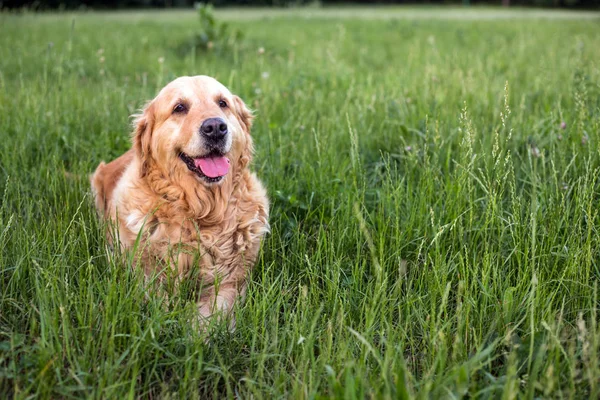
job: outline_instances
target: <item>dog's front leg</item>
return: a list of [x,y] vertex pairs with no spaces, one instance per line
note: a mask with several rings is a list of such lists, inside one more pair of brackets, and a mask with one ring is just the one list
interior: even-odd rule
[[232,314],[233,307],[238,297],[244,297],[246,290],[246,285],[245,280],[239,281],[235,280],[229,281],[225,280],[217,284],[203,289],[198,303],[199,317],[201,326],[205,326],[209,319],[214,317],[219,318],[230,318],[230,325],[229,327],[232,332],[235,328],[235,318]]

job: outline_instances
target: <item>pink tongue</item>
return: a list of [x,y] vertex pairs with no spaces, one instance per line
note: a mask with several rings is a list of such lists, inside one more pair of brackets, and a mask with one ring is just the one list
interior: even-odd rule
[[228,173],[230,166],[230,162],[228,158],[222,156],[220,157],[212,157],[200,158],[194,159],[194,163],[196,167],[200,169],[207,177],[214,178],[226,175]]

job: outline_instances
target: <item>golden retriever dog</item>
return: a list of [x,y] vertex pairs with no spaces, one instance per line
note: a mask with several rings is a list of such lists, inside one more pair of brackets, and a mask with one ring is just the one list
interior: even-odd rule
[[108,164],[101,162],[90,179],[98,213],[113,226],[113,233],[107,232],[109,241],[123,250],[138,249],[136,258],[147,276],[169,270],[182,278],[195,267],[199,272],[201,288],[198,303],[201,324],[214,313],[229,314],[237,297],[245,294],[247,276],[256,262],[262,237],[268,230],[268,199],[261,183],[248,167],[252,157],[253,143],[250,131],[253,117],[241,99],[216,80],[207,76],[179,77],[164,87],[135,120],[132,149]]

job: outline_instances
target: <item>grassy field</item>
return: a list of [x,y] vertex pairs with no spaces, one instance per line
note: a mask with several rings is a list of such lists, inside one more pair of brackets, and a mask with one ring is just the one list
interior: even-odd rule
[[[194,13],[0,14],[0,397],[80,398],[236,397],[245,398],[598,398],[600,394],[600,328],[598,321],[600,262],[600,28],[597,15],[542,12],[475,10],[461,19],[459,10],[417,9],[354,9],[341,10],[268,12],[231,10],[217,13],[246,35],[227,49],[193,53],[185,44],[198,28]],[[232,333],[218,323],[207,332],[194,332],[189,322],[196,310],[191,296],[167,300],[147,291],[138,269],[128,267],[128,256],[109,258],[85,177],[102,160],[110,160],[129,148],[130,116],[172,78],[188,74],[214,75],[256,110],[254,135],[257,151],[254,167],[271,195],[271,230],[251,279],[247,300],[236,308],[237,329]]]

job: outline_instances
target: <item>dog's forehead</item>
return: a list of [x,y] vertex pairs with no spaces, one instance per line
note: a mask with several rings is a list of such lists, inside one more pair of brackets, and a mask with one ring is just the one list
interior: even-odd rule
[[192,77],[181,77],[176,79],[163,88],[159,94],[159,97],[178,97],[191,99],[198,98],[213,98],[217,96],[230,96],[231,94],[227,88],[215,79],[207,76],[196,76]]

